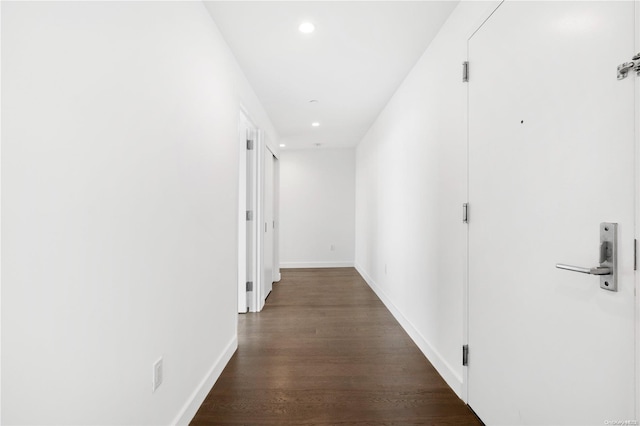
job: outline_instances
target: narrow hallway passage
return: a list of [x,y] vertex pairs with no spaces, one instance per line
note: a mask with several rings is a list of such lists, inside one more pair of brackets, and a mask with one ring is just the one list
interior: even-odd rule
[[239,315],[239,347],[192,421],[192,425],[246,424],[295,425],[375,424],[466,425],[481,424],[474,415],[447,385],[354,268],[290,269],[282,271],[282,280],[275,285],[262,313]]

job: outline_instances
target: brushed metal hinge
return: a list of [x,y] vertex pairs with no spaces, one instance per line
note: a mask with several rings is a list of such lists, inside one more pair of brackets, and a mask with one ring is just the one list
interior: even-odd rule
[[251,139],[247,139],[247,150],[249,150],[249,151],[254,149],[254,141]]
[[463,223],[469,223],[469,211],[468,207],[469,207],[468,203],[463,203]]
[[253,211],[249,210],[247,210],[246,213],[246,220],[248,221],[252,221],[253,219]]
[[246,281],[246,290],[247,292],[252,291],[253,291],[253,283],[252,281],[248,281],[247,283]]
[[465,61],[462,63],[463,67],[462,78],[462,82],[468,82],[469,80],[469,62],[467,61]]
[[463,366],[468,366],[468,360],[469,350],[468,345],[463,345],[462,350],[462,362]]

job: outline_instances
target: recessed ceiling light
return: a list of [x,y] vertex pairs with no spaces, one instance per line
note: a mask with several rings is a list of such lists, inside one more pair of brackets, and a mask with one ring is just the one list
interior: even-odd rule
[[279,146],[283,148],[286,147],[286,144],[280,144]]
[[299,27],[299,31],[303,33],[311,33],[315,30],[315,26],[312,23],[308,22],[303,22]]
[[321,125],[320,124],[319,122],[313,122],[312,125],[313,127],[317,127]]

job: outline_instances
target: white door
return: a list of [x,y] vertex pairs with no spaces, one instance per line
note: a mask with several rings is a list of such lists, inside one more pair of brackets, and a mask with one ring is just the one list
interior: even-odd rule
[[279,226],[280,211],[279,207],[280,199],[280,160],[274,156],[274,160],[273,164],[274,168],[273,185],[274,190],[273,197],[273,276],[273,282],[279,282],[281,278],[280,269],[280,256],[279,252],[280,244]]
[[[512,2],[505,1],[469,40],[469,330],[468,403],[487,425],[589,425],[603,425],[607,421],[635,420],[634,351],[634,85],[639,77],[616,80],[616,66],[634,56],[634,2]],[[600,277],[557,269],[556,262],[594,268],[599,264],[600,222],[618,223],[618,292],[600,289]]]
[[264,151],[264,211],[263,215],[264,225],[263,229],[264,233],[263,240],[263,277],[261,289],[261,298],[260,302],[261,308],[272,289],[274,265],[274,229],[275,225],[274,218],[274,166],[275,158],[267,147]]
[[238,242],[238,313],[246,313],[250,305],[250,294],[246,291],[248,282],[255,283],[256,279],[255,275],[257,260],[256,252],[257,240],[255,220],[256,210],[256,173],[257,167],[255,146],[258,132],[245,115],[240,113],[238,138],[239,146],[239,176],[238,221],[239,225]]

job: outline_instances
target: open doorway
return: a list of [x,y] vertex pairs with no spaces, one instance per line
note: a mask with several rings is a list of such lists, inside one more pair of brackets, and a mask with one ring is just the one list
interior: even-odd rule
[[279,243],[278,230],[279,210],[278,206],[279,194],[279,167],[277,152],[264,134],[245,113],[240,112],[238,136],[239,149],[238,266],[238,313],[260,312],[272,288],[273,282],[279,281]]
[[245,113],[240,113],[238,132],[239,155],[238,238],[238,297],[237,301],[239,313],[247,313],[250,309],[250,294],[257,283],[255,272],[257,268],[258,257],[256,256],[257,238],[254,219],[257,194],[256,187],[257,165],[255,149],[258,134],[258,130]]

